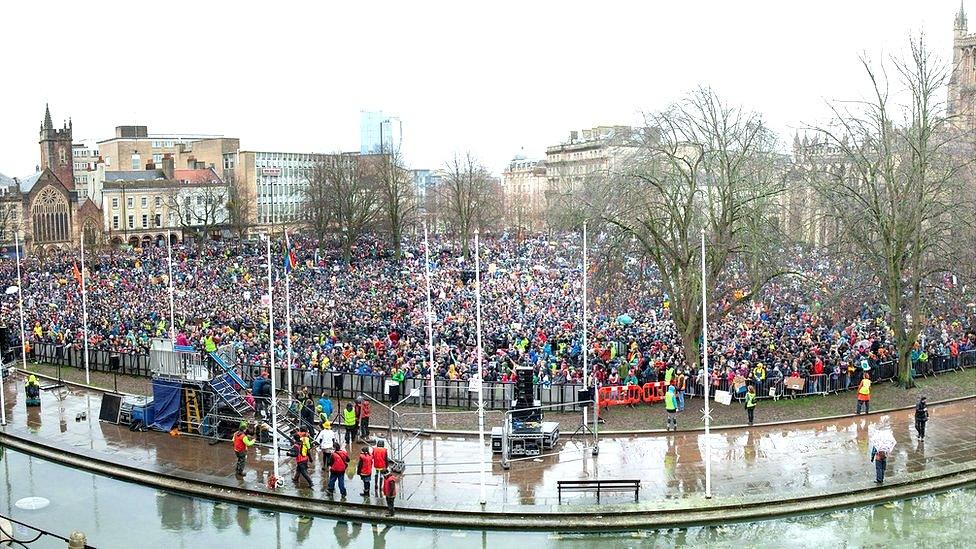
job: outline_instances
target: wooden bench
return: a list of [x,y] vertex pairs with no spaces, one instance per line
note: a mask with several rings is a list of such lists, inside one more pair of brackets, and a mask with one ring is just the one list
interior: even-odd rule
[[639,500],[640,480],[632,479],[618,479],[616,480],[577,480],[557,481],[558,501],[561,505],[561,497],[563,492],[583,492],[596,491],[597,497],[597,502],[599,502],[601,492],[629,492],[633,491],[634,495],[635,503]]

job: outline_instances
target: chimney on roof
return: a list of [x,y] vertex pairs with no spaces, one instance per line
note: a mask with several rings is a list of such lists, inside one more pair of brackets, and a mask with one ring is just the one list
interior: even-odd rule
[[170,153],[166,153],[163,157],[162,162],[162,170],[164,173],[164,177],[168,180],[173,180],[175,172],[174,159]]

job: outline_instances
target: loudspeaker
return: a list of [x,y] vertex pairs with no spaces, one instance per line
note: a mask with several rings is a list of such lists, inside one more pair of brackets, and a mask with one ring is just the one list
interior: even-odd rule
[[0,325],[0,351],[5,355],[10,348],[12,343],[11,338],[11,333],[9,327],[5,325]]
[[110,370],[114,371],[118,371],[120,368],[120,356],[117,354],[111,354],[109,357],[109,366]]
[[110,393],[103,393],[99,413],[99,420],[115,424],[119,423],[121,411],[122,399],[122,395]]

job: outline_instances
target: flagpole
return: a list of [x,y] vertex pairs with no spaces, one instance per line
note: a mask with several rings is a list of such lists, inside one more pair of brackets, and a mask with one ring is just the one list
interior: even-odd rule
[[274,347],[273,298],[272,270],[271,249],[271,236],[269,233],[267,243],[268,295],[268,316],[269,348],[271,392],[272,426],[273,452],[273,475],[277,481],[280,480],[278,453],[279,441],[278,429],[277,396]]
[[285,262],[289,265],[285,270],[286,309],[286,350],[287,388],[289,401],[293,400],[292,371],[292,341],[290,311],[290,290],[291,250],[287,230],[284,230],[285,238]]
[[479,232],[476,228],[475,235],[475,259],[476,281],[476,315],[477,347],[476,351],[478,375],[478,412],[479,432],[480,496],[480,502],[483,506],[486,502],[486,478],[485,449],[484,408],[483,385],[482,343],[481,300],[480,254]]
[[173,263],[171,245],[171,238],[170,229],[167,227],[167,241],[168,263],[169,300],[170,314],[170,336],[171,342],[175,343],[176,332],[175,319],[174,284],[173,286]]
[[[23,310],[22,286],[20,258],[19,231],[15,231],[15,250],[17,266],[18,294],[21,339],[22,361],[23,371],[27,373],[26,350],[26,339],[24,315]],[[5,389],[2,375],[0,375],[0,425],[6,425],[7,421],[6,417],[5,394]]]
[[84,357],[86,384],[90,386],[89,350],[89,342],[86,283],[85,266],[84,229],[80,235],[81,265],[81,286],[82,292],[83,314],[84,353]]
[[703,360],[704,409],[705,465],[705,495],[706,499],[711,499],[710,434],[709,386],[710,380],[708,369],[708,343],[706,294],[707,290],[706,283],[705,256],[705,230],[701,229],[701,236],[702,291],[702,338]]
[[[582,368],[583,366],[582,380],[583,390],[587,390],[588,384],[588,360],[587,337],[587,224],[584,219],[582,229],[582,330]],[[587,426],[587,407],[585,404],[582,408],[582,424]]]
[[431,392],[432,429],[437,429],[436,390],[436,374],[434,360],[434,352],[432,334],[432,324],[431,283],[430,262],[428,232],[426,223],[425,221],[424,226],[425,260],[426,286],[427,293],[426,300],[427,331],[428,339],[428,352],[429,356],[428,367],[430,374]]

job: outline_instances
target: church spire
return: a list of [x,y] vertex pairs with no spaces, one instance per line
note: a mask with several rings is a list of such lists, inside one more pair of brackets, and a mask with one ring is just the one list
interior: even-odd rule
[[45,115],[43,124],[42,129],[53,129],[53,124],[50,113],[48,104],[46,102],[45,111]]
[[964,2],[965,1],[961,0],[960,7],[955,19],[954,30],[959,31],[966,32],[968,28],[966,15],[964,8]]

